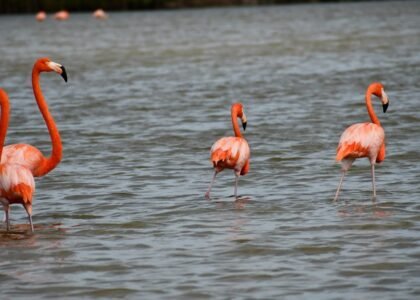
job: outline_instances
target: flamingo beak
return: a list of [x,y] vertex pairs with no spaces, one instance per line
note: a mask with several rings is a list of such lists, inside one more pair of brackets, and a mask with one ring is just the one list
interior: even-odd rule
[[388,102],[385,104],[383,104],[383,111],[385,114],[389,105],[389,99]]
[[387,95],[384,90],[383,88],[381,91],[382,96],[381,98],[383,99],[381,99],[383,106],[383,112],[385,113],[387,109],[389,104],[389,100]]
[[247,119],[245,114],[243,112],[241,120],[242,121],[242,125],[245,132],[247,124]]
[[67,82],[67,77],[66,68],[65,70],[64,66],[60,66],[60,68],[62,71],[60,75],[61,75],[65,82]]
[[50,61],[46,63],[51,70],[49,71],[53,71],[61,75],[65,81],[66,83],[67,81],[67,74],[65,68],[60,64]]

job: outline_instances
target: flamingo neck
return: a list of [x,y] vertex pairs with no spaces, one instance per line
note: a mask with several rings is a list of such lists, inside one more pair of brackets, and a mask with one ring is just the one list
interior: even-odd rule
[[237,117],[237,112],[233,110],[231,114],[232,123],[234,132],[236,137],[238,137],[242,138],[242,135],[237,121],[238,115]]
[[7,96],[3,90],[0,90],[0,102],[1,110],[0,131],[0,159],[2,154],[4,143],[6,137],[9,120],[9,115],[10,111],[9,102]]
[[374,109],[373,109],[371,97],[374,89],[374,87],[370,86],[369,87],[366,92],[365,97],[367,110],[370,118],[373,123],[378,125],[381,126],[381,124],[378,118],[375,113]]
[[52,143],[52,147],[51,156],[45,159],[45,162],[38,168],[37,172],[37,176],[41,176],[46,174],[50,171],[56,167],[61,160],[62,156],[62,145],[61,138],[53,118],[48,109],[48,106],[46,102],[42,93],[39,81],[40,73],[38,69],[34,67],[32,74],[32,82],[34,95],[38,106],[41,113],[48,129]]

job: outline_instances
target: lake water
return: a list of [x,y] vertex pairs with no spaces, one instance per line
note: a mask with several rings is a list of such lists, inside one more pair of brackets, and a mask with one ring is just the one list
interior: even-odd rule
[[[23,142],[35,145],[48,154],[50,150],[49,136],[33,98],[30,79],[32,64],[38,57],[47,56],[66,67],[69,80],[67,85],[58,74],[44,73],[40,82],[63,138],[64,156],[60,165],[46,177],[38,179],[34,210],[35,234],[29,234],[24,209],[18,205],[12,208],[12,233],[7,235],[2,225],[0,235],[2,259],[0,263],[1,294],[4,299],[111,298],[136,299],[420,299],[420,129],[420,2],[403,2],[303,5],[114,13],[104,22],[95,20],[88,14],[72,14],[69,21],[36,23],[33,16],[0,16],[0,84],[9,94],[13,113],[6,144]],[[332,203],[341,168],[334,160],[336,146],[342,131],[351,124],[368,120],[363,93],[372,81],[382,81],[391,101],[386,115],[382,113],[380,102],[375,100],[375,108],[386,132],[387,154],[385,162],[377,167],[377,203],[372,202],[370,167],[366,159],[357,161],[346,178],[339,203]],[[228,170],[218,175],[210,202],[203,197],[213,173],[209,159],[209,148],[218,138],[232,134],[229,106],[237,100],[243,103],[249,121],[245,136],[249,142],[252,155],[250,173],[239,181],[239,201],[233,199],[234,174]]]

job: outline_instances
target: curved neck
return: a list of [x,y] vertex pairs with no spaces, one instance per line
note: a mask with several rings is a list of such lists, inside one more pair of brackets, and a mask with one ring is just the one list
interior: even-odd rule
[[236,111],[232,111],[231,116],[233,128],[234,132],[236,137],[242,137],[242,136],[237,120],[237,113]]
[[9,115],[10,111],[9,102],[5,93],[6,92],[0,91],[0,103],[1,109],[0,130],[0,159],[2,154],[4,143],[6,136],[8,127],[9,119]]
[[62,144],[60,136],[57,128],[53,118],[48,109],[47,104],[42,94],[39,81],[40,73],[38,69],[34,67],[32,74],[32,82],[34,95],[40,111],[42,115],[48,129],[50,136],[52,144],[52,149],[51,156],[47,158],[45,162],[38,171],[38,176],[41,176],[47,173],[56,167],[61,160],[62,156]]
[[366,92],[365,97],[366,105],[369,116],[372,122],[380,126],[381,126],[381,124],[373,109],[371,97],[373,92],[373,88],[369,87]]

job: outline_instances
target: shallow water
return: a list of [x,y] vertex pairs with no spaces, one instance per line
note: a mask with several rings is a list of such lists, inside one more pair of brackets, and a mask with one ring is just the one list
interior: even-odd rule
[[[195,299],[374,299],[415,299],[419,297],[420,255],[419,127],[420,61],[420,2],[388,2],[377,3],[308,5],[123,13],[115,13],[105,22],[94,21],[89,14],[73,14],[67,22],[35,22],[33,16],[0,16],[0,85],[7,90],[11,99],[12,115],[7,144],[22,142],[34,144],[47,153],[50,147],[48,134],[33,99],[30,80],[31,67],[37,57],[48,56],[66,66],[69,79],[67,85],[57,74],[43,74],[41,84],[61,133],[64,145],[64,158],[58,168],[38,181],[34,209],[35,235],[28,234],[24,209],[18,206],[12,208],[13,234],[0,233],[0,247],[3,259],[0,265],[1,291],[4,298],[56,299],[61,298]],[[366,87],[372,81],[382,81],[391,100],[387,114],[381,113],[379,100],[374,104],[387,136],[387,159],[377,169],[377,203],[371,201],[370,169],[367,160],[357,161],[345,180],[339,203],[331,203],[339,177],[339,166],[333,160],[340,133],[350,124],[368,120],[363,98]],[[233,101],[242,101],[248,118],[247,137],[252,151],[251,171],[239,181],[240,200],[232,201],[234,175],[227,170],[218,176],[210,202],[203,197],[212,175],[208,149],[217,138],[232,134],[229,111]]]

